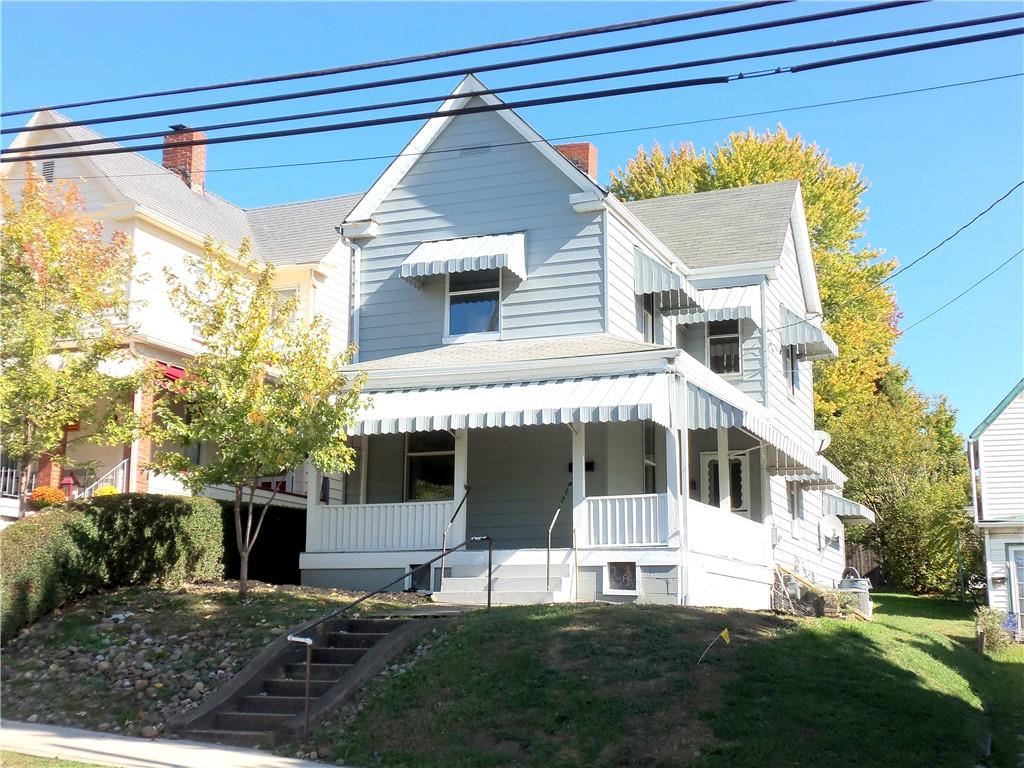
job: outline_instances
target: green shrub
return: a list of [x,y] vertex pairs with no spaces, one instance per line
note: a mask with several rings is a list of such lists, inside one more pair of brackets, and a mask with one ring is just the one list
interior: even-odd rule
[[72,598],[100,589],[157,582],[170,584],[219,579],[223,572],[223,534],[220,505],[209,499],[140,494],[121,494],[67,503],[15,523],[0,533],[3,560],[0,564],[0,639],[5,642],[23,627]]
[[994,653],[1008,648],[1012,642],[1012,636],[1004,625],[1008,615],[1000,610],[983,606],[975,611],[975,615],[978,629],[984,632],[984,644],[987,651]]

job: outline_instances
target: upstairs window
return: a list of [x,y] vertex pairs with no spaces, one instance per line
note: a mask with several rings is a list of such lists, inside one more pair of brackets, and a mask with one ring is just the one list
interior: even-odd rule
[[655,343],[656,339],[656,312],[655,295],[651,293],[647,293],[642,296],[642,323],[643,341],[650,343]]
[[[296,286],[287,288],[273,289],[277,300],[276,307],[282,307],[288,302],[294,301],[299,294],[299,288]],[[297,321],[298,311],[297,305],[290,308],[287,319],[288,324],[292,325]],[[274,313],[276,317],[278,311],[275,307]]]
[[406,501],[416,501],[450,500],[454,498],[454,468],[455,446],[454,437],[447,431],[419,432],[408,434],[406,442]]
[[797,354],[797,348],[793,345],[785,345],[782,350],[783,360],[783,375],[790,393],[794,395],[799,388],[799,360]]
[[713,321],[707,324],[707,366],[716,373],[724,375],[738,375],[742,373],[739,325],[739,320]]
[[498,333],[500,329],[501,278],[499,269],[492,269],[457,273],[452,273],[447,276],[447,300],[446,337],[458,337],[477,334]]

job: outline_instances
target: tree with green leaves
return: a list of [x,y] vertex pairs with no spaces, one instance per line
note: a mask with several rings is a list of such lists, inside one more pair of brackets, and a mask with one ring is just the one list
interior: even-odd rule
[[[160,382],[148,431],[156,445],[166,446],[156,452],[151,465],[158,471],[177,477],[195,494],[210,486],[225,485],[232,487],[236,543],[240,559],[240,596],[247,593],[249,559],[265,517],[276,496],[276,489],[259,504],[255,498],[262,478],[279,476],[309,461],[323,473],[348,472],[353,467],[354,451],[347,443],[346,429],[354,425],[364,376],[348,376],[343,369],[351,359],[352,348],[341,354],[332,353],[328,324],[318,316],[308,323],[296,320],[297,296],[285,301],[274,291],[274,266],[260,264],[251,257],[248,243],[244,241],[237,255],[230,255],[224,248],[207,241],[202,258],[195,261],[183,277],[166,271],[172,303],[195,326],[203,341],[203,350],[188,361],[186,375],[173,382]],[[166,447],[193,445],[211,448],[199,464],[183,450]]]
[[124,353],[128,304],[125,278],[132,273],[133,259],[130,244],[122,232],[106,237],[101,223],[83,214],[81,198],[73,184],[45,184],[29,162],[18,200],[6,190],[0,191],[3,214],[0,283],[0,450],[4,456],[20,463],[21,515],[26,511],[31,478],[43,456],[58,460],[67,445],[67,426],[84,421],[95,427],[89,439],[98,442],[120,442],[131,439],[131,412],[126,396],[136,388],[132,376],[114,376],[112,366]]
[[667,154],[656,144],[650,153],[643,149],[611,175],[611,192],[625,200],[708,191],[789,180],[800,180],[810,240],[823,304],[823,324],[841,348],[839,359],[814,363],[816,425],[833,435],[828,455],[849,477],[845,493],[875,509],[878,522],[873,528],[852,532],[851,539],[865,542],[881,555],[894,585],[921,591],[951,589],[958,556],[974,574],[979,567],[978,547],[963,510],[967,502],[968,474],[954,417],[946,402],[926,399],[909,385],[909,372],[892,361],[899,313],[893,292],[885,281],[896,265],[879,250],[860,245],[868,212],[860,200],[868,185],[857,166],[837,166],[824,150],[778,128],[760,135],[752,131],[732,133],[724,143],[698,154],[690,144],[671,148]]

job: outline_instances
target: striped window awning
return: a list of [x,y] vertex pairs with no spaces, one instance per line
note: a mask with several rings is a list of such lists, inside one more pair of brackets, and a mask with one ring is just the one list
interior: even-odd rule
[[838,357],[839,352],[836,343],[823,329],[798,315],[784,306],[781,306],[781,337],[783,346],[795,346],[800,357],[806,359],[821,359]]
[[505,234],[471,237],[421,243],[401,264],[400,273],[402,278],[414,281],[436,275],[503,268],[525,281],[527,277],[524,233]]
[[634,253],[634,291],[637,295],[658,294],[661,312],[672,314],[689,309],[700,308],[698,292],[682,274],[676,272],[660,261],[636,247]]
[[650,420],[665,426],[669,426],[671,381],[667,373],[638,373],[625,375],[483,385],[368,392],[369,404],[361,413],[352,434],[369,435],[441,430],[603,422],[624,422]]
[[826,492],[822,494],[823,502],[823,510],[825,514],[834,514],[845,522],[860,523],[875,523],[875,514],[871,509],[861,504],[838,495]]
[[761,326],[761,302],[760,287],[756,285],[711,289],[703,289],[698,291],[699,308],[682,309],[672,313],[677,315],[677,323],[682,324],[692,324],[732,320],[749,319],[759,327]]

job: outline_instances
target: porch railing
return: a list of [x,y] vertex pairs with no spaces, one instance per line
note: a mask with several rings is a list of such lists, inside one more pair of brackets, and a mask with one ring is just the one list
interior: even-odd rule
[[689,547],[692,552],[763,566],[768,564],[770,559],[770,549],[767,532],[764,524],[731,512],[690,499],[687,504]]
[[129,459],[124,459],[92,483],[73,494],[73,498],[88,498],[92,496],[98,488],[105,486],[113,486],[118,492],[122,493],[127,491],[127,484]]
[[307,552],[372,552],[414,550],[437,550],[439,545],[439,532],[443,531],[454,508],[454,501],[387,503],[356,505],[317,505],[312,508],[307,523]]
[[11,498],[19,498],[20,494],[20,477],[21,471],[20,466],[6,466],[0,467],[0,497]]
[[668,518],[668,498],[662,494],[644,494],[642,495],[591,497],[586,498],[587,515],[589,526],[589,546],[620,546],[657,545],[667,543]]

